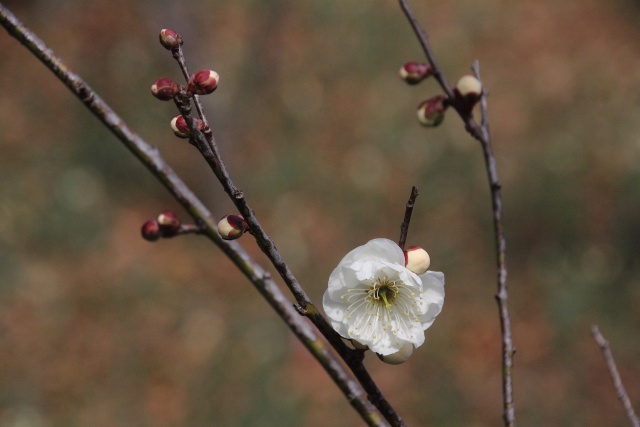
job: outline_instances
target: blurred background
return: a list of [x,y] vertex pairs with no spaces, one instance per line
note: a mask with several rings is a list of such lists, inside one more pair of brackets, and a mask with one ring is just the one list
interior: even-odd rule
[[[440,91],[433,80],[411,88],[398,79],[399,66],[424,57],[396,1],[197,0],[189,2],[100,0],[24,1],[3,2],[95,89],[145,139],[156,146],[217,217],[235,211],[193,147],[173,136],[169,124],[176,107],[153,99],[148,88],[159,77],[181,78],[176,64],[158,42],[159,30],[168,27],[182,34],[190,69],[213,68],[221,74],[220,87],[203,102],[231,173],[312,299],[319,305],[330,273],[346,252],[376,236],[397,239],[411,185],[421,188],[408,241],[430,251],[433,269],[446,272],[447,300],[425,343],[404,366],[386,366],[370,355],[365,362],[385,394],[410,426],[493,426],[502,424],[501,359],[491,207],[481,149],[452,113],[437,130],[419,127],[414,107]],[[188,218],[166,191],[64,86],[4,30],[0,33],[0,426],[354,426],[363,424],[333,383],[232,264],[206,239],[191,236],[149,243],[139,237],[140,224],[168,208]],[[640,2],[628,0],[412,1],[417,15],[429,32],[437,58],[453,83],[478,59],[489,96],[489,111],[504,199],[513,333],[517,350],[514,373],[516,410],[520,425],[620,426],[628,424],[601,355],[588,332],[595,322],[609,340],[631,400],[640,408],[640,27]],[[250,237],[240,242],[266,266]]]

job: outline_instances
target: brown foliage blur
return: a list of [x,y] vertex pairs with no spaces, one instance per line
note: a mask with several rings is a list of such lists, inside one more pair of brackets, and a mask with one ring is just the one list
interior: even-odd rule
[[[420,128],[413,111],[420,101],[439,92],[434,81],[408,88],[397,78],[397,69],[407,60],[422,60],[418,45],[395,2],[293,1],[141,1],[12,1],[6,4],[80,74],[146,139],[158,147],[218,217],[231,212],[231,205],[192,147],[173,136],[168,124],[176,111],[151,97],[149,87],[157,77],[179,78],[179,70],[156,40],[160,28],[171,28],[183,34],[190,69],[213,68],[222,75],[219,90],[205,99],[205,107],[232,174],[313,300],[319,304],[330,271],[347,251],[373,237],[397,238],[411,184],[421,188],[407,244],[422,244],[432,255],[432,268],[446,272],[448,301],[424,344],[405,365],[394,367],[366,361],[382,389],[410,425],[475,426],[499,425],[501,416],[499,325],[495,301],[495,268],[488,189],[480,149],[452,114],[437,130]],[[187,219],[161,187],[41,64],[3,32],[0,36],[0,354],[0,426],[352,426],[361,423],[336,387],[224,256],[205,240],[189,236],[149,244],[139,237],[139,225],[162,210],[173,209]],[[622,425],[626,422],[599,351],[589,335],[590,323],[598,323],[609,340],[633,403],[640,404],[640,266],[638,252],[640,230],[640,8],[632,0],[436,2],[414,2],[448,78],[454,82],[478,58],[489,94],[489,111],[504,194],[512,318],[517,349],[514,376],[516,406],[520,425]],[[263,261],[247,236],[240,241]]]

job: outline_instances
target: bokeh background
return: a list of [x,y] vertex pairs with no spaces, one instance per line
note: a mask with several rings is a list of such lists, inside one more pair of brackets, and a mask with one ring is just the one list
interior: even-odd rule
[[[396,72],[404,61],[423,59],[419,47],[395,1],[228,0],[168,1],[79,0],[27,1],[3,2],[84,77],[141,136],[156,146],[218,217],[234,210],[194,149],[171,133],[169,125],[175,106],[155,100],[148,91],[155,78],[181,76],[170,56],[157,42],[158,30],[169,27],[183,34],[190,69],[213,68],[221,74],[220,89],[203,101],[231,173],[313,300],[319,304],[330,272],[346,252],[376,236],[396,239],[411,184],[421,188],[408,241],[430,251],[433,269],[446,272],[446,306],[419,350],[404,366],[387,366],[368,356],[367,365],[385,394],[411,426],[493,426],[501,424],[500,334],[495,295],[496,279],[489,193],[481,151],[452,113],[438,129],[421,128],[414,117],[417,103],[440,92],[432,80],[412,88],[401,83]],[[4,32],[0,33],[0,426],[353,426],[363,424],[331,381],[229,261],[205,239],[192,236],[150,243],[139,238],[139,225],[167,208],[188,219],[174,200],[108,131],[31,55]],[[490,93],[489,110],[504,198],[512,320],[516,352],[514,377],[517,417],[522,426],[619,426],[627,423],[600,353],[588,332],[597,322],[610,343],[633,402],[640,406],[640,4],[630,0],[423,1],[412,1],[449,79],[455,81],[478,58]],[[241,242],[264,264],[249,236]]]

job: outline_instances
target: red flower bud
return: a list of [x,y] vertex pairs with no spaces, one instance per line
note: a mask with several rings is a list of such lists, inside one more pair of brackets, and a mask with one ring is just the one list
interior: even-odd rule
[[158,240],[161,234],[160,231],[160,226],[156,220],[150,219],[144,223],[141,229],[141,233],[143,238],[148,241],[154,241]]
[[154,96],[159,99],[165,101],[171,100],[179,91],[178,85],[170,79],[166,78],[161,78],[154,82],[151,87],[151,91]]
[[432,69],[430,65],[425,63],[411,62],[406,62],[401,68],[399,72],[400,76],[403,80],[409,84],[413,85],[418,83],[428,77],[432,74]]
[[219,81],[219,77],[218,73],[212,70],[201,70],[190,76],[188,84],[188,91],[194,94],[201,95],[209,94],[216,90]]
[[157,216],[157,222],[162,233],[166,234],[171,235],[175,234],[181,226],[181,222],[175,213],[171,211],[164,211]]
[[[189,127],[186,121],[182,115],[178,115],[172,119],[171,123],[171,127],[175,135],[181,138],[189,138],[190,131]],[[205,126],[203,121],[199,119],[194,118],[200,130],[204,130]]]
[[423,102],[418,106],[417,113],[418,119],[422,125],[430,127],[435,127],[441,124],[444,119],[444,114],[447,107],[448,107],[447,98],[442,95],[437,95]]
[[182,46],[183,41],[180,35],[174,31],[169,29],[164,29],[160,31],[159,38],[160,42],[166,49],[170,50],[177,49],[181,44]]
[[248,226],[245,220],[241,215],[234,214],[225,216],[218,222],[218,231],[221,237],[226,240],[232,240],[236,239],[240,237],[248,230]]

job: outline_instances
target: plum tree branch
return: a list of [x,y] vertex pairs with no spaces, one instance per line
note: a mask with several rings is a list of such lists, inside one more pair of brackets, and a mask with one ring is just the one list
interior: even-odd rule
[[[502,362],[503,416],[506,427],[515,427],[516,421],[513,394],[513,385],[512,374],[515,349],[513,342],[508,304],[506,245],[503,223],[501,184],[498,175],[495,157],[493,153],[487,115],[487,91],[483,90],[481,101],[482,124],[480,125],[474,120],[471,109],[467,108],[463,99],[457,95],[449,84],[436,60],[427,35],[420,25],[406,0],[399,0],[399,4],[415,33],[432,70],[432,74],[436,79],[447,96],[449,104],[456,110],[464,123],[467,131],[472,137],[479,141],[483,152],[490,188],[493,216],[497,266],[497,292],[495,296],[498,304],[502,339]],[[479,79],[479,66],[475,63],[475,71]]]
[[[381,394],[373,382],[367,383],[367,375],[360,375],[358,379],[370,388],[366,391],[352,379],[329,346],[317,335],[306,321],[296,311],[267,272],[247,254],[245,250],[236,242],[227,242],[219,236],[214,219],[208,210],[164,160],[157,149],[146,142],[129,127],[93,90],[90,86],[76,74],[39,38],[14,16],[7,8],[0,4],[0,22],[10,35],[20,42],[66,85],[84,104],[147,168],[167,189],[192,217],[203,234],[219,247],[250,281],[289,327],[295,335],[320,363],[363,419],[369,426],[386,426],[390,425],[370,402],[377,403],[386,410],[385,417],[392,418],[395,413],[384,397],[389,409],[379,402]],[[347,363],[358,359],[345,351],[340,353],[340,346],[337,351]],[[315,314],[308,316],[312,321],[322,316],[314,309]],[[362,367],[361,357],[360,362],[351,367],[352,371],[356,371]],[[398,415],[393,425],[404,425]],[[342,348],[354,353],[358,352],[349,348],[341,341]],[[231,192],[236,196],[242,193]]]

